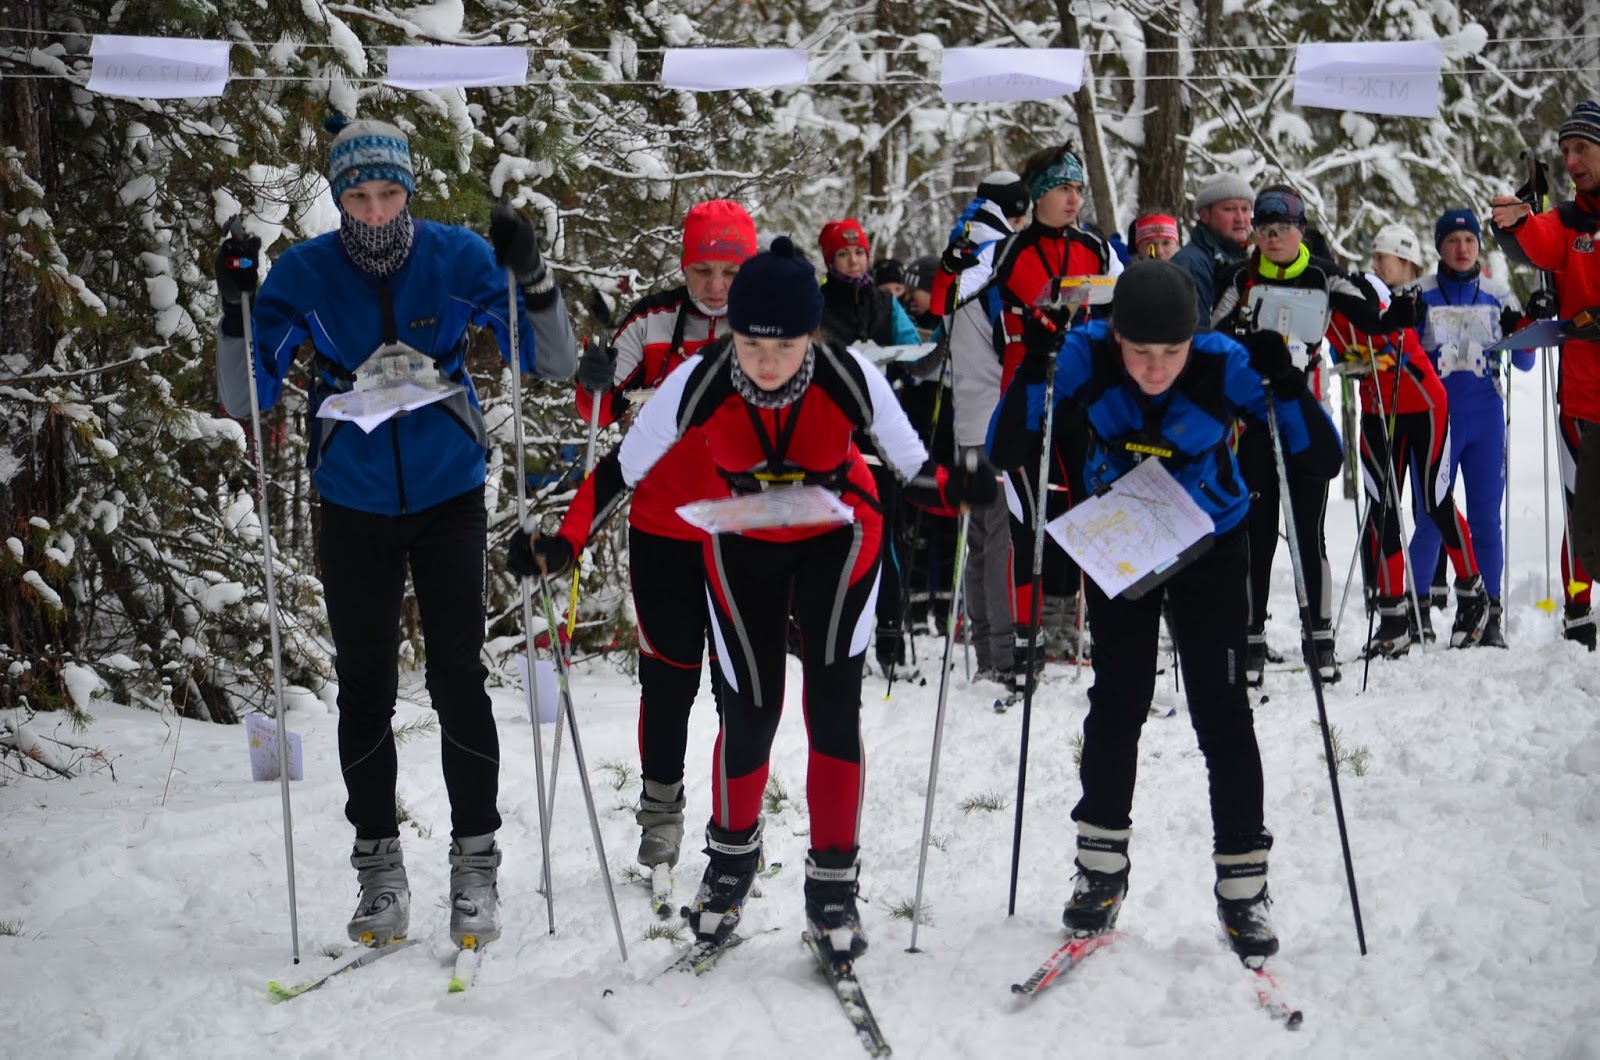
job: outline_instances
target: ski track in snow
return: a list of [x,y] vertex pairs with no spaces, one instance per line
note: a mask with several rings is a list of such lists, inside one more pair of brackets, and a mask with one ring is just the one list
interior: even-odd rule
[[[888,1039],[900,1057],[988,1057],[1060,1052],[1115,1056],[1600,1057],[1600,843],[1600,670],[1533,605],[1543,594],[1537,377],[1518,376],[1508,652],[1435,650],[1373,665],[1370,690],[1359,694],[1364,618],[1357,593],[1338,637],[1345,678],[1326,697],[1345,748],[1370,751],[1367,775],[1340,777],[1370,955],[1358,955],[1314,704],[1305,674],[1272,672],[1255,718],[1265,761],[1274,913],[1284,950],[1272,966],[1307,1023],[1291,1036],[1256,1008],[1250,980],[1224,948],[1214,920],[1205,775],[1186,713],[1145,726],[1123,939],[1038,998],[1020,1006],[1008,991],[1060,942],[1078,788],[1071,753],[1092,675],[1055,667],[1035,704],[1017,916],[1005,918],[1021,709],[993,714],[994,689],[968,686],[958,661],[949,701],[919,954],[908,954],[909,924],[888,911],[913,897],[937,688],[866,677],[862,709],[869,770],[863,825],[864,917],[873,946],[857,969]],[[418,824],[402,826],[413,893],[412,933],[428,942],[283,1005],[268,1003],[267,981],[299,982],[340,948],[355,895],[331,714],[295,709],[290,726],[305,735],[306,781],[293,786],[302,961],[291,967],[278,785],[250,782],[243,729],[159,721],[148,712],[97,702],[86,741],[114,754],[116,775],[0,786],[6,888],[0,914],[22,933],[0,937],[0,1037],[15,1054],[83,1057],[288,1056],[678,1057],[863,1055],[799,939],[806,824],[798,665],[791,659],[789,712],[774,747],[773,771],[795,800],[768,817],[766,856],[787,866],[746,909],[746,942],[706,976],[644,981],[673,956],[672,944],[642,937],[654,920],[644,887],[620,879],[634,852],[636,779],[616,790],[603,763],[635,763],[635,695],[629,678],[601,663],[574,673],[582,736],[631,958],[620,964],[567,739],[551,836],[557,933],[545,933],[531,740],[519,692],[495,691],[502,752],[503,939],[488,948],[473,989],[451,996],[445,896],[449,823],[435,733],[402,745],[400,793]],[[715,715],[703,694],[690,733],[688,830],[676,899],[691,897],[700,872]],[[1287,555],[1281,546],[1269,638],[1287,654],[1297,638]],[[1336,484],[1327,522],[1336,584],[1349,558],[1355,521]],[[1005,810],[963,814],[961,800],[995,791]],[[938,640],[917,641],[922,671],[937,672]],[[1180,703],[1169,673],[1158,679],[1157,703]],[[424,707],[402,702],[398,721],[421,717]]]

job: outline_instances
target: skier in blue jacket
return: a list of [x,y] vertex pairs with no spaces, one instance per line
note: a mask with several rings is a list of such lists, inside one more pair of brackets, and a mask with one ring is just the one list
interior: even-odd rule
[[[1441,258],[1436,272],[1421,279],[1420,292],[1425,316],[1418,334],[1447,391],[1450,444],[1451,490],[1458,474],[1466,489],[1466,515],[1474,551],[1489,601],[1487,619],[1478,644],[1505,648],[1502,615],[1502,577],[1504,564],[1501,511],[1506,482],[1505,452],[1506,438],[1505,407],[1500,376],[1501,353],[1485,353],[1487,347],[1519,329],[1525,316],[1504,279],[1484,275],[1480,261],[1481,224],[1471,209],[1446,210],[1435,224],[1435,242]],[[1442,586],[1443,574],[1439,572],[1441,536],[1433,522],[1418,515],[1410,546],[1411,567],[1419,580],[1432,575],[1437,586]],[[1529,371],[1535,362],[1533,350],[1514,350],[1510,363],[1520,371]],[[1433,598],[1433,606],[1442,606],[1448,595],[1438,591]]]
[[1081,798],[1071,813],[1078,826],[1075,885],[1063,916],[1074,935],[1093,936],[1112,929],[1128,885],[1128,852],[1138,739],[1154,693],[1163,596],[1167,599],[1192,721],[1209,774],[1218,914],[1235,952],[1247,961],[1275,953],[1279,945],[1270,921],[1266,874],[1272,838],[1264,823],[1262,769],[1244,674],[1248,615],[1245,517],[1251,502],[1229,443],[1237,414],[1264,421],[1272,399],[1287,458],[1305,474],[1330,479],[1340,471],[1341,450],[1333,425],[1309,391],[1282,338],[1271,332],[1253,332],[1237,340],[1217,332],[1195,333],[1200,319],[1193,280],[1182,266],[1157,259],[1139,259],[1118,280],[1110,322],[1095,321],[1072,329],[1064,339],[1037,315],[1024,318],[1026,353],[992,420],[989,445],[996,467],[1016,464],[1042,426],[1047,357],[1056,348],[1054,400],[1079,406],[1089,427],[1084,482],[1090,493],[1107,488],[1145,459],[1155,458],[1215,524],[1208,548],[1140,597],[1108,596],[1091,578],[1086,593],[1096,646],[1080,761]]
[[[518,368],[555,380],[570,377],[577,357],[571,327],[530,225],[507,205],[497,207],[489,228],[494,246],[470,229],[415,220],[408,209],[415,184],[407,136],[385,121],[332,119],[328,173],[341,227],[285,249],[256,293],[260,239],[234,234],[223,243],[215,265],[223,312],[217,349],[219,396],[231,416],[248,417],[251,353],[260,408],[276,405],[296,351],[308,340],[312,347],[309,462],[321,500],[320,560],[338,684],[338,744],[361,895],[347,930],[352,940],[380,946],[407,934],[410,898],[396,820],[397,759],[391,724],[396,699],[400,611],[409,567],[427,646],[426,684],[443,733],[442,766],[452,810],[451,935],[459,943],[470,934],[481,944],[498,938],[498,743],[482,660],[487,519],[484,495],[488,434],[465,358],[474,327],[491,327],[508,361],[515,352]],[[377,382],[375,374],[448,396],[371,426],[316,416],[326,401]],[[253,350],[245,344],[242,295],[252,295]],[[520,324],[518,350],[510,350],[511,312]],[[508,305],[507,268],[518,282],[514,305]]]

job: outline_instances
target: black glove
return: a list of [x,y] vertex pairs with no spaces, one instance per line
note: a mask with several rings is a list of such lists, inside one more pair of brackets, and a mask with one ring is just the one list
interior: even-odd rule
[[608,391],[612,385],[615,371],[616,349],[602,339],[594,338],[587,343],[577,365],[576,378],[581,385],[596,396]]
[[1566,338],[1600,343],[1600,306],[1578,311],[1571,320],[1561,326],[1561,334]]
[[1549,167],[1547,162],[1537,161],[1534,167],[1535,172],[1532,179],[1524,182],[1515,193],[1515,198],[1522,202],[1532,205],[1536,211],[1549,194]]
[[556,576],[566,572],[573,564],[575,556],[572,547],[565,539],[558,536],[530,535],[519,527],[512,534],[508,543],[505,564],[508,571],[521,577],[535,577],[541,573]]
[[1510,336],[1520,329],[1525,315],[1520,311],[1506,306],[1502,310],[1499,320],[1501,337]]
[[953,504],[974,507],[986,507],[998,498],[997,470],[974,451],[969,451],[961,459],[959,463],[949,469],[945,492],[947,501]]
[[554,284],[541,255],[540,241],[531,223],[511,206],[508,200],[502,198],[492,210],[489,228],[490,238],[498,264],[512,270],[523,293],[528,310],[535,311],[546,308],[555,301]]
[[1416,326],[1423,320],[1423,307],[1419,295],[1412,291],[1394,293],[1388,309],[1382,315],[1381,322],[1384,334]]
[[1281,335],[1272,331],[1257,331],[1243,334],[1237,340],[1247,351],[1251,368],[1270,386],[1277,397],[1287,400],[1296,398],[1305,385],[1305,376],[1294,365],[1286,343]]
[[229,223],[228,234],[219,248],[214,264],[214,274],[223,310],[222,333],[234,337],[243,337],[242,300],[244,296],[254,296],[258,286],[261,242],[258,237],[247,235],[236,220]]
[[1552,319],[1558,316],[1559,310],[1558,299],[1553,291],[1546,289],[1541,289],[1534,292],[1527,302],[1526,315],[1533,319]]
[[954,240],[946,249],[940,259],[940,267],[946,272],[958,274],[973,266],[977,261],[977,245],[964,235]]

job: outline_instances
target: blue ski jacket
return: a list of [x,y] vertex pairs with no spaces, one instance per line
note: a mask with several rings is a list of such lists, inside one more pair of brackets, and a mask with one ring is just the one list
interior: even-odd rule
[[[468,228],[417,221],[411,255],[399,270],[383,281],[358,269],[345,252],[337,230],[293,245],[276,260],[252,306],[257,394],[263,411],[279,401],[285,377],[297,350],[308,340],[313,350],[309,462],[319,494],[338,505],[378,514],[395,515],[424,510],[483,484],[486,476],[487,435],[479,401],[464,361],[474,327],[492,327],[503,356],[509,361],[508,284],[486,239]],[[465,387],[464,392],[386,421],[369,434],[351,422],[318,419],[315,412],[330,395],[349,389],[356,370],[381,344],[399,341],[433,358],[442,376]],[[554,379],[570,377],[577,352],[560,298],[530,321],[519,289],[515,292],[520,369]],[[231,416],[250,415],[242,339],[219,338],[219,392]]]
[[[1231,446],[1235,418],[1241,415],[1266,423],[1266,391],[1243,346],[1224,334],[1210,331],[1194,335],[1188,364],[1167,391],[1153,398],[1143,394],[1127,375],[1107,322],[1094,321],[1069,331],[1056,358],[1055,402],[1073,401],[1085,410],[1089,434],[1084,476],[1090,494],[1108,487],[1143,459],[1154,456],[1212,519],[1219,535],[1235,527],[1247,513],[1251,495],[1239,472]],[[1331,479],[1340,472],[1342,450],[1334,424],[1303,384],[1294,398],[1276,398],[1277,419],[1290,463],[1305,473]],[[995,467],[1020,466],[1028,435],[1042,429],[1044,384],[1025,385],[1014,378],[990,424],[989,448]]]

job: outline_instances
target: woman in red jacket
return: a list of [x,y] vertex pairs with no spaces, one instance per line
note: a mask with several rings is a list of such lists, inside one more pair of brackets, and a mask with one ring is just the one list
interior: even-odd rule
[[[666,454],[633,494],[629,515],[629,573],[638,631],[640,700],[638,732],[643,790],[636,818],[642,830],[637,860],[648,868],[676,866],[683,833],[683,778],[689,716],[698,691],[709,626],[704,607],[703,532],[677,515],[678,506],[720,492],[721,484],[699,431],[690,431]],[[576,403],[579,414],[589,421],[596,400],[600,401],[599,422],[603,427],[623,418],[633,408],[629,395],[657,388],[670,372],[707,345],[727,334],[728,290],[742,263],[757,251],[754,223],[742,205],[728,200],[713,200],[693,205],[684,220],[682,263],[686,284],[646,297],[632,309],[615,335],[612,353],[587,352],[580,364]],[[572,539],[583,540],[588,526],[573,528]],[[720,695],[720,684],[713,674],[713,695]]]
[[709,600],[724,687],[713,769],[712,815],[707,827],[708,865],[689,917],[699,938],[720,941],[736,927],[762,854],[761,808],[770,751],[784,699],[787,631],[791,615],[799,628],[804,681],[802,702],[810,744],[807,785],[810,825],[805,887],[807,926],[824,950],[845,959],[867,949],[856,904],[863,765],[859,718],[863,661],[877,586],[882,521],[872,477],[851,436],[865,429],[913,502],[947,511],[963,503],[988,504],[997,496],[995,472],[982,463],[955,472],[932,463],[883,375],[858,353],[816,341],[823,301],[811,267],[783,236],[770,249],[743,264],[729,291],[730,340],[716,342],[671,373],[640,413],[618,450],[603,459],[580,489],[559,536],[513,535],[507,562],[514,572],[560,571],[669,450],[697,429],[722,480],[720,496],[757,494],[799,485],[818,485],[834,493],[850,509],[850,522],[776,526],[708,534],[703,552]]

